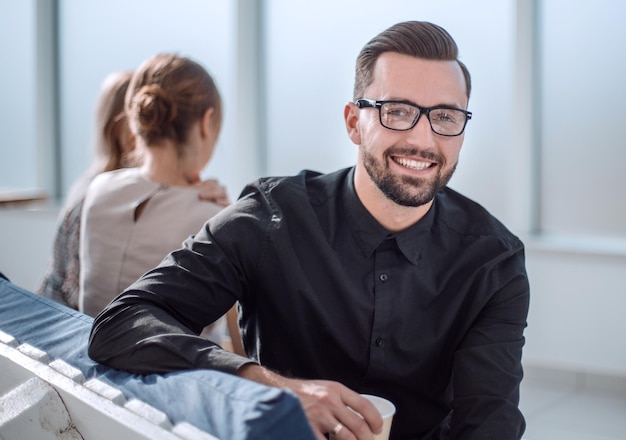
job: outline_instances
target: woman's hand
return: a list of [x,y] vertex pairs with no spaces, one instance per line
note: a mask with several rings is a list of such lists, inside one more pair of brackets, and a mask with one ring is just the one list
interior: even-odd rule
[[199,190],[199,199],[212,202],[217,204],[221,206],[228,206],[230,203],[227,192],[225,187],[221,185],[217,179],[209,179],[197,182],[194,186]]

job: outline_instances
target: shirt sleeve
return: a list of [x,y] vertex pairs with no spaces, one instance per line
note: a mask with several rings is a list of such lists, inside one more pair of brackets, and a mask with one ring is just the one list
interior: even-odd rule
[[[95,319],[90,336],[89,355],[92,359],[115,368],[142,374],[160,373],[200,368],[213,369],[234,374],[241,366],[254,361],[225,350],[213,342],[198,336],[204,327],[219,319],[247,290],[247,275],[261,251],[263,239],[253,235],[263,233],[261,221],[230,206],[211,219],[196,236],[186,240],[182,248],[169,254],[159,266],[144,275],[108,305]],[[230,244],[228,254],[218,245],[219,241]],[[245,243],[245,252],[240,246],[234,243]],[[238,206],[245,211],[246,202]]]
[[523,374],[521,360],[529,301],[529,286],[525,268],[523,248],[500,257],[498,261],[478,280],[476,286],[477,296],[485,295],[489,300],[480,304],[480,310],[455,354],[453,369],[453,407],[451,423],[451,438],[464,440],[492,438],[505,439],[520,439],[525,429],[525,421],[518,408],[519,398],[519,387]]

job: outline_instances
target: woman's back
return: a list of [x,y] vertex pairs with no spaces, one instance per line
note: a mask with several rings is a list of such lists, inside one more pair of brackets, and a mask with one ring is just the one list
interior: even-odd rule
[[199,200],[197,189],[190,187],[168,186],[151,181],[143,177],[139,169],[124,169],[101,174],[95,179],[87,191],[83,211],[81,237],[81,260],[83,264],[81,274],[80,310],[93,316],[97,314],[119,293],[146,272],[156,266],[171,251],[177,249],[188,236],[197,233],[205,222],[221,209],[217,204]]

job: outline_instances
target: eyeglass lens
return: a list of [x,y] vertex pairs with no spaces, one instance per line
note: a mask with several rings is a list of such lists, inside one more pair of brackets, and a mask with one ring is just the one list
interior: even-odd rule
[[[409,104],[388,102],[381,105],[380,110],[380,118],[381,124],[387,128],[397,130],[407,130],[412,128],[416,123],[420,115],[420,109]],[[430,122],[432,130],[436,133],[443,135],[453,136],[461,134],[465,126],[467,117],[465,113],[459,110],[444,108],[432,108],[426,115]]]

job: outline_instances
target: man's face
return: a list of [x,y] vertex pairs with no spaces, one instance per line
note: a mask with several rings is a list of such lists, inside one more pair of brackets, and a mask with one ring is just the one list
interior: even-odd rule
[[[379,110],[374,108],[358,108],[351,103],[346,109],[346,121],[351,139],[359,146],[359,159],[356,166],[365,169],[373,184],[388,198],[401,206],[420,206],[431,201],[436,193],[448,183],[456,167],[464,136],[442,136],[433,132],[425,114],[421,115],[416,125],[408,131],[396,131],[383,127],[379,121]],[[376,100],[394,100],[407,101],[423,107],[449,106],[465,110],[467,103],[465,80],[460,67],[455,61],[431,61],[389,52],[381,55],[376,64],[373,83],[365,90],[364,98]]]

